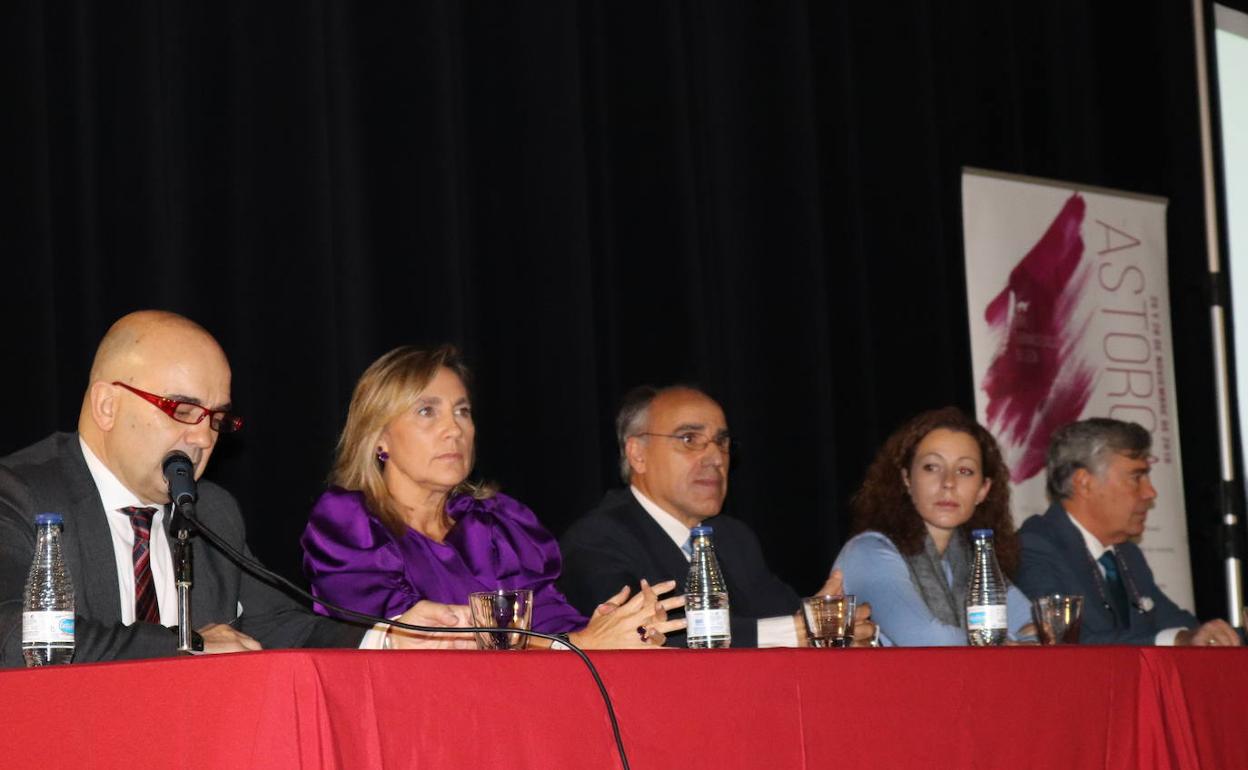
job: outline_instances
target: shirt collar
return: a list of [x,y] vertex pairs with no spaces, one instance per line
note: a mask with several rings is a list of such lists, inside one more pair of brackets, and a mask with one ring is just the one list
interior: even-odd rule
[[125,507],[141,507],[152,506],[163,512],[163,505],[155,505],[143,502],[118,479],[93,452],[80,435],[80,444],[86,464],[97,489],[106,512],[116,512]]
[[634,486],[630,486],[630,490],[640,505],[656,522],[679,548],[683,548],[690,535],[690,529],[684,525],[673,516],[647,497]]
[[1100,542],[1098,538],[1087,530],[1073,515],[1066,511],[1067,516],[1082,536],[1086,546],[1093,559],[1097,560],[1107,551],[1113,550],[1111,546],[1106,546]]

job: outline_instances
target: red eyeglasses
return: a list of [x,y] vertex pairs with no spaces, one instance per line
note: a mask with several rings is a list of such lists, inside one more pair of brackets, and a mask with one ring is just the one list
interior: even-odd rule
[[244,423],[242,417],[231,414],[223,410],[212,410],[198,404],[171,399],[141,390],[119,381],[115,381],[111,384],[122,387],[151,403],[171,418],[181,423],[193,425],[198,424],[208,416],[212,430],[223,433],[231,433],[239,431]]

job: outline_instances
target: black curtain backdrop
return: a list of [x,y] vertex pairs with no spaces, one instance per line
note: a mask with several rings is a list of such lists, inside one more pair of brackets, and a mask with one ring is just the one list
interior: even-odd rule
[[1200,615],[1224,613],[1213,494],[1217,477],[1192,21],[1189,2],[779,2],[330,2],[326,0],[99,3],[7,1],[0,10],[0,226],[4,271],[1,453],[75,425],[93,347],[113,319],[137,307],[167,307],[200,321],[221,340],[234,365],[234,401],[249,421],[243,434],[223,440],[207,474],[241,498],[257,553],[284,574],[299,575],[298,537],[325,476],[354,381],[371,360],[397,344],[459,343],[475,368],[480,473],[530,505],[557,534],[617,482],[612,420],[619,396],[636,383],[699,382],[721,400],[738,441],[727,509],[757,528],[774,569],[802,592],[818,588],[848,530],[847,502],[883,437],[917,410],[951,403],[973,409],[961,241],[960,169],[967,165],[1166,196],[1186,501]]

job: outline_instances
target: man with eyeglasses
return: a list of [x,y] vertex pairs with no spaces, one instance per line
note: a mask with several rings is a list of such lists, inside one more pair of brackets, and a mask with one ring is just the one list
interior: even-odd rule
[[[220,433],[238,431],[243,421],[231,413],[229,364],[218,343],[201,327],[180,315],[145,310],[122,317],[108,332],[97,350],[80,413],[77,433],[60,433],[0,460],[0,665],[21,666],[22,593],[35,548],[34,516],[45,511],[63,514],[63,552],[75,592],[75,662],[168,656],[176,652],[176,592],[167,517],[170,497],[161,466],[171,450],[183,451],[194,464],[197,479],[204,471]],[[195,646],[205,652],[230,652],[272,647],[381,647],[385,632],[316,616],[282,593],[250,577],[208,543],[197,539],[191,600]],[[238,549],[247,552],[242,518],[233,497],[212,482],[199,482],[198,518]],[[433,625],[455,625],[455,617],[412,617],[405,620]],[[394,640],[400,646],[435,646],[426,640]]]
[[[768,570],[757,537],[743,521],[719,514],[726,496],[731,440],[723,410],[713,399],[697,389],[684,386],[642,387],[629,392],[616,419],[621,475],[628,488],[609,491],[596,508],[576,522],[560,541],[565,568],[558,585],[581,612],[592,612],[602,596],[614,594],[623,584],[636,588],[642,578],[652,582],[676,578],[683,593],[691,551],[689,530],[713,517],[713,539],[731,599],[732,647],[800,646],[806,644],[798,593]],[[868,620],[869,607],[862,607],[855,630],[856,643],[869,644],[875,628]],[[823,588],[821,593],[840,593],[839,572]],[[668,635],[668,646],[684,646],[684,634]]]

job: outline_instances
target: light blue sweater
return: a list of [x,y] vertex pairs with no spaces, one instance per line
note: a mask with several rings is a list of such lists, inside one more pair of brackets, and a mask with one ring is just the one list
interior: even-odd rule
[[[955,646],[968,644],[965,629],[944,624],[933,615],[912,581],[907,563],[890,539],[877,531],[865,531],[845,543],[833,567],[843,571],[845,593],[856,595],[858,603],[867,602],[871,604],[873,621],[880,627],[882,642],[897,646]],[[1030,602],[1018,588],[1011,584],[1007,593],[1007,610],[1010,639],[1017,639],[1019,628],[1032,622]],[[946,579],[952,585],[952,571],[947,561],[941,561]]]

